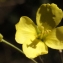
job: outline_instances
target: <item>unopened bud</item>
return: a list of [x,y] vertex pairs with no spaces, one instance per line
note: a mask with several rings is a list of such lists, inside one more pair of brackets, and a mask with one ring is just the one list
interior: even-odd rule
[[1,35],[0,33],[0,43],[2,41],[3,37],[2,33]]

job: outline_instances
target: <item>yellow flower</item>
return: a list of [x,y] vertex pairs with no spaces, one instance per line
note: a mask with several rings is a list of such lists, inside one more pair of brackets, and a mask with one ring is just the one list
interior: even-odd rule
[[29,17],[25,16],[21,17],[19,22],[14,26],[16,26],[16,30],[15,39],[17,43],[22,44],[22,48],[24,53],[26,56],[26,57],[30,58],[34,58],[40,55],[47,54],[48,53],[48,49],[47,46],[55,49],[63,49],[63,38],[62,40],[63,36],[63,30],[62,32],[63,26],[59,27],[56,27],[60,22],[63,16],[62,10],[58,8],[56,4],[52,3],[53,4],[42,4],[38,10],[37,13],[36,17],[36,21],[37,25],[34,24],[34,23]]
[[16,25],[16,30],[15,41],[16,39],[17,43],[22,44],[23,51],[25,55],[29,58],[34,58],[38,56],[38,55],[47,54],[48,52],[47,46],[40,40],[36,38],[38,37],[37,30],[37,26],[35,25],[31,19],[25,16],[24,16],[20,18],[20,20]]
[[36,20],[38,27],[39,25],[44,27],[44,31],[46,32],[50,31],[50,34],[49,32],[45,38],[44,36],[44,41],[47,46],[54,49],[63,49],[63,26],[57,27],[57,25],[61,22],[63,15],[63,13],[61,9],[59,9],[57,5],[53,3],[51,4],[42,4],[40,8],[38,9],[36,17]]

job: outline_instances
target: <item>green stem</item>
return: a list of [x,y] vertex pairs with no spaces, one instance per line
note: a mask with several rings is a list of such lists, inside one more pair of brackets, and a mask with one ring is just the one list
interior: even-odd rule
[[[8,45],[9,45],[14,48],[20,52],[24,54],[23,51],[14,45],[3,39],[2,38],[2,42]],[[30,59],[35,63],[39,63],[34,60],[35,59]]]
[[43,59],[42,59],[40,55],[39,58],[41,62],[42,63],[44,63]]
[[61,63],[63,63],[63,58],[62,60],[63,56],[62,58],[62,53],[60,53],[61,61]]
[[63,50],[59,50],[60,54],[61,63],[63,63],[62,51]]
[[20,52],[24,54],[21,50],[22,49],[20,49],[7,41],[3,39],[2,42],[3,42],[8,45],[9,45],[14,48],[18,50]]

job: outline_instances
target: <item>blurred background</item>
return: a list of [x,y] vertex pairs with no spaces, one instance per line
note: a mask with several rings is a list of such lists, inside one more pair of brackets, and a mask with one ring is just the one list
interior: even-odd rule
[[[20,44],[17,44],[14,38],[15,38],[15,34],[16,30],[15,29],[15,25],[19,20],[21,16],[26,16],[30,17],[34,22],[36,17],[36,12],[39,6],[44,3],[53,3],[57,4],[59,8],[63,9],[63,1],[61,0],[0,0],[0,33],[4,36],[4,40],[5,39],[13,44],[18,47],[22,49]],[[9,46],[3,43],[0,43],[0,63],[35,63],[29,59],[25,57],[26,56],[20,53],[20,52]],[[49,48],[49,54],[45,55],[42,55],[41,57],[43,61],[43,63],[62,63],[61,59],[62,61],[63,59],[63,53],[61,54],[60,55],[59,51],[55,50]],[[35,59],[38,63],[42,63],[41,62],[39,58],[40,57],[35,58]],[[61,21],[60,25],[63,25],[63,22]]]

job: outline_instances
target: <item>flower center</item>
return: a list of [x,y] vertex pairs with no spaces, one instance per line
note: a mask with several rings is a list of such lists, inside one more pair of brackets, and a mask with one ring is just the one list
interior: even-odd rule
[[37,32],[38,30],[37,34],[39,35],[36,37],[44,42],[45,38],[51,31],[52,30],[45,30],[43,26],[41,26],[36,29],[38,29]]
[[[38,34],[37,38],[33,41],[32,42],[31,44],[27,45],[27,47],[37,48],[36,47],[36,46],[39,42],[40,41],[44,42],[45,41],[45,37],[48,35],[51,30],[45,30],[44,27],[40,27],[42,26],[38,27],[37,28],[37,36]],[[38,39],[39,39],[39,40],[38,41]]]

